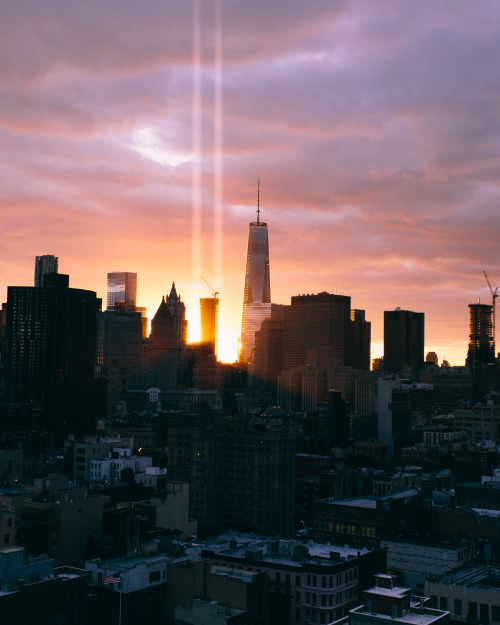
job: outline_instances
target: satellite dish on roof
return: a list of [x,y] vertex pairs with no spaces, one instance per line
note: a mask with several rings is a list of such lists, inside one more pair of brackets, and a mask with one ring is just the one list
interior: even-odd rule
[[401,311],[401,306],[400,308],[399,306],[395,308],[395,311]]

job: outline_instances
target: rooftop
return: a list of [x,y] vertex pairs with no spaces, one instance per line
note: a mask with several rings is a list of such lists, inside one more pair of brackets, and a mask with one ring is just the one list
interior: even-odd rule
[[316,543],[311,540],[304,542],[295,539],[285,540],[271,539],[251,534],[229,532],[204,541],[201,545],[202,550],[211,550],[218,554],[235,558],[245,558],[249,551],[254,553],[261,552],[263,562],[286,564],[296,566],[307,562],[320,565],[330,565],[360,556],[369,552],[366,548],[361,550],[347,547]]

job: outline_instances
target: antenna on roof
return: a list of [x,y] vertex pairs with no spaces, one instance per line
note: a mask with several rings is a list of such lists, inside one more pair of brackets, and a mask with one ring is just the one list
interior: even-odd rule
[[258,178],[258,189],[257,208],[257,223],[259,226],[260,222],[260,178]]

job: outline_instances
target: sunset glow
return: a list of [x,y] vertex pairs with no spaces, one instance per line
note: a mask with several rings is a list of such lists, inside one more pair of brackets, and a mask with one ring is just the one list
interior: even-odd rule
[[372,327],[372,358],[383,354],[383,311],[399,307],[425,313],[425,349],[455,364],[464,364],[468,339],[468,303],[492,300],[483,269],[495,286],[500,284],[499,230],[500,182],[499,113],[500,9],[495,3],[394,1],[374,2],[224,1],[163,2],[95,1],[81,5],[54,0],[46,4],[5,3],[0,10],[0,144],[4,157],[0,177],[0,298],[5,302],[7,285],[32,285],[35,254],[58,255],[60,272],[69,274],[71,287],[92,289],[105,300],[107,271],[129,271],[138,273],[138,303],[151,319],[173,281],[187,308],[190,341],[199,340],[199,298],[211,296],[200,275],[220,291],[219,358],[234,361],[241,324],[248,224],[255,219],[258,178],[261,182],[261,218],[268,223],[272,302],[288,304],[292,295],[325,291],[351,296],[352,307],[364,309]]

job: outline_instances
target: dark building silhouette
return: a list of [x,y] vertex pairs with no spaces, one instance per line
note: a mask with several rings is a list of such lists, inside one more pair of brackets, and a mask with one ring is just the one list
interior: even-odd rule
[[172,480],[190,482],[190,515],[198,520],[200,531],[221,530],[227,528],[260,532],[275,535],[290,535],[294,530],[294,469],[295,435],[287,431],[271,431],[256,425],[253,420],[238,416],[213,416],[203,425],[199,422],[169,429],[169,475]]
[[409,372],[417,375],[424,366],[424,313],[398,309],[391,311],[384,311],[384,370],[393,373]]
[[36,256],[35,262],[34,279],[34,286],[39,287],[43,286],[43,276],[48,273],[58,273],[58,257],[51,255],[42,255],[40,256]]
[[96,419],[100,416],[96,412],[97,388],[94,372],[96,357],[96,316],[101,307],[101,300],[97,298],[95,292],[69,288],[69,276],[54,273],[43,276],[43,287],[8,287],[6,328],[5,399],[7,403],[26,404],[43,407],[46,414],[48,431],[55,433],[60,444],[69,433],[80,434],[93,428]]
[[170,293],[167,298],[163,297],[159,307],[151,322],[151,332],[147,343],[146,356],[146,386],[154,386],[161,389],[174,388],[184,375],[187,365],[187,350],[186,352],[188,322],[185,318],[185,306],[177,292],[173,283]]
[[307,352],[312,349],[327,348],[330,354],[335,360],[335,364],[344,365],[349,358],[351,301],[349,296],[336,295],[323,292],[316,295],[299,295],[291,297],[291,305],[286,308],[284,314],[283,347],[283,371],[307,364]]
[[349,405],[342,397],[342,392],[331,390],[328,393],[328,402],[318,402],[318,434],[328,447],[347,445],[349,439],[349,420],[350,412]]
[[257,221],[249,223],[249,230],[245,281],[243,307],[240,354],[240,361],[250,361],[255,342],[255,334],[260,328],[262,321],[271,314],[271,301],[269,255],[268,232],[267,223],[260,222],[260,204],[258,200],[257,215]]
[[106,381],[106,407],[108,412],[115,412],[120,402],[126,402],[126,392],[129,387],[139,387],[142,383],[142,321],[140,312],[128,312],[118,309],[114,311],[106,311],[98,313],[98,353],[97,360],[99,376]]
[[485,375],[487,367],[495,362],[494,343],[493,320],[492,314],[493,310],[493,305],[476,303],[478,304],[469,304],[470,317],[469,328],[469,342],[466,363],[471,372],[472,376],[473,389],[476,395],[481,394],[485,389]]
[[351,335],[349,343],[349,352],[346,359],[346,364],[358,369],[366,371],[370,371],[371,355],[371,322],[365,320],[365,311],[358,309],[352,309],[350,313],[351,317],[351,322],[350,327],[351,331]]
[[271,315],[263,321],[260,328],[255,334],[254,360],[252,374],[252,387],[257,389],[270,391],[275,393],[277,389],[277,380],[282,371],[283,321],[285,306],[273,304],[271,306]]

